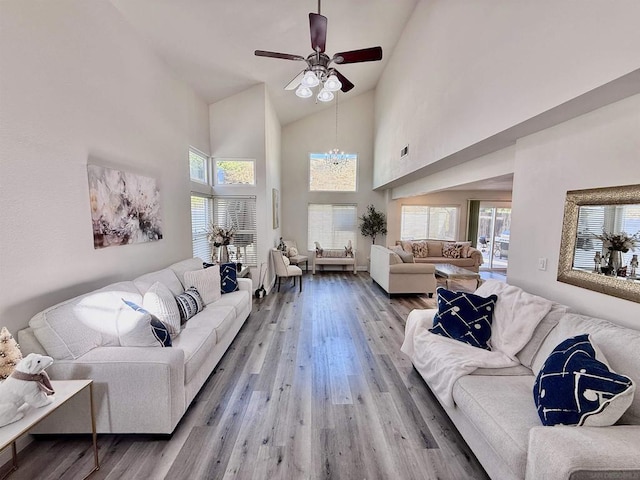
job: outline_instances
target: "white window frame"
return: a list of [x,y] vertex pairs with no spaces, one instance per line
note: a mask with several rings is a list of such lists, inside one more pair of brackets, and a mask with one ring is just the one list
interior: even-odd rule
[[[211,157],[205,153],[195,148],[190,146],[189,149],[189,166],[190,180],[197,183],[205,185],[209,185],[210,174],[211,170]],[[191,170],[190,157],[192,153],[205,159],[205,178],[204,180],[197,178],[191,177]]]
[[311,163],[314,158],[312,157],[318,157],[326,155],[325,153],[312,152],[308,154],[307,169],[307,175],[308,191],[315,193],[327,192],[332,193],[357,193],[359,186],[359,157],[358,153],[344,153],[349,157],[354,157],[353,159],[355,163],[355,185],[353,190],[320,190],[312,189],[311,168]]
[[[359,232],[358,227],[358,205],[351,203],[321,203],[315,202],[308,204],[307,215],[307,226],[308,233],[307,237],[308,249],[314,252],[315,248],[314,242],[318,241],[324,249],[341,249],[347,246],[348,240],[351,240],[353,249],[356,249],[356,244]],[[322,238],[320,234],[316,235],[314,228],[318,227],[318,223],[310,218],[313,206],[344,208],[345,207],[353,208],[353,214],[352,223],[353,227],[352,234],[342,234],[339,238],[327,239],[326,237]],[[332,232],[331,237],[337,237],[338,235]],[[334,220],[333,213],[332,214],[332,221]],[[320,231],[327,231],[321,228]],[[320,238],[312,238],[315,236]]]
[[[212,181],[213,186],[228,187],[238,187],[255,186],[257,181],[256,176],[256,160],[248,158],[240,158],[218,157],[214,157],[212,162],[213,176],[213,183]],[[223,161],[234,162],[249,162],[252,164],[253,174],[253,183],[239,184],[241,183],[218,183],[218,162],[225,162]]]
[[[428,205],[406,204],[401,205],[400,231],[401,240],[426,239],[457,241],[459,232],[461,209],[460,205]],[[456,209],[456,214],[454,230],[451,236],[453,238],[438,238],[438,234],[434,235],[429,229],[428,219],[432,214],[430,209],[442,209],[440,208],[452,209]],[[425,225],[425,236],[419,236],[416,238],[408,238],[409,236],[404,234],[404,221],[405,209],[406,207],[415,208],[427,208],[427,221]]]

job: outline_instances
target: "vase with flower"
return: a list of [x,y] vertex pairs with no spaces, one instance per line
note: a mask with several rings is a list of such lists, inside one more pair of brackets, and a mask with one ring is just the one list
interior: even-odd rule
[[[603,241],[603,245],[608,251],[606,256],[610,270],[610,275],[622,275],[624,263],[622,254],[626,253],[630,250],[635,251],[635,248],[640,240],[640,232],[630,235],[625,232],[614,233],[603,230],[602,234],[595,237]],[[624,274],[626,277],[626,268]]]
[[[207,240],[212,246],[219,249],[218,259],[219,263],[229,263],[229,256],[228,247],[230,244],[236,231],[235,227],[226,228],[212,223],[209,226],[207,230]],[[215,251],[212,247],[212,260],[215,264]]]

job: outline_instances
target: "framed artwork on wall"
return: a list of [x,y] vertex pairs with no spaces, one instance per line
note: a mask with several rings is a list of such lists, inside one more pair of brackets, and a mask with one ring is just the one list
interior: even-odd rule
[[276,188],[272,189],[272,197],[273,219],[273,229],[277,229],[279,226],[279,192]]
[[137,243],[156,241],[163,238],[160,205],[160,194],[156,184],[156,179],[95,165],[87,165],[88,175],[92,229],[95,249]]

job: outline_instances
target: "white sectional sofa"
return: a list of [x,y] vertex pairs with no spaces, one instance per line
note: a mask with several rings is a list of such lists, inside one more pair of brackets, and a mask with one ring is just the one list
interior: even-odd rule
[[[29,327],[17,333],[23,354],[35,352],[54,356],[54,364],[47,370],[52,379],[57,380],[89,378],[94,381],[95,408],[98,433],[126,433],[171,434],[191,403],[226,351],[252,310],[251,280],[238,278],[239,290],[223,295],[187,321],[182,327],[180,333],[172,338],[173,346],[165,348],[116,346],[108,339],[101,339],[100,345],[78,356],[57,337],[54,322],[62,322],[66,326],[76,326],[80,335],[84,330],[81,324],[85,319],[77,306],[93,295],[112,295],[115,303],[107,308],[117,312],[120,307],[119,296],[141,305],[145,293],[156,282],[163,283],[175,296],[183,292],[185,272],[203,270],[202,259],[194,258],[174,264],[167,268],[141,276],[132,281],[120,282],[58,304],[34,316]],[[80,398],[67,408],[45,420],[34,433],[78,433],[90,431],[86,398]]]
[[[640,479],[640,394],[637,390],[630,406],[613,426],[543,426],[537,412],[533,394],[535,378],[552,350],[566,338],[588,333],[613,370],[632,379],[636,386],[640,384],[640,332],[619,326],[604,320],[576,314],[560,304],[552,304],[550,310],[542,316],[531,337],[516,354],[514,365],[504,368],[466,368],[467,372],[456,378],[443,378],[429,371],[428,363],[469,364],[457,355],[458,340],[444,339],[449,345],[436,352],[434,348],[424,350],[436,310],[413,310],[408,317],[402,351],[408,355],[491,478],[497,480],[523,479],[532,480],[553,480]],[[488,292],[497,293],[496,315],[501,298],[499,282],[489,281],[478,289],[484,298]],[[526,306],[516,304],[509,305],[515,322]],[[451,399],[441,393],[446,382],[452,382]]]
[[431,296],[436,290],[435,266],[433,264],[421,263],[405,263],[391,250],[380,245],[372,245],[370,253],[370,275],[372,279],[386,291],[389,295],[394,294],[426,293]]

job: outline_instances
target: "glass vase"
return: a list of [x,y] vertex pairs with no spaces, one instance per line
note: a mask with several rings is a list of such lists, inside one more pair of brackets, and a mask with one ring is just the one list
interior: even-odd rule
[[609,262],[608,266],[612,268],[611,275],[615,277],[618,273],[618,271],[623,265],[623,261],[622,252],[618,250],[611,250],[609,254]]
[[220,245],[219,256],[218,254],[220,264],[228,263],[229,261],[229,254],[227,245],[222,245],[221,247]]

